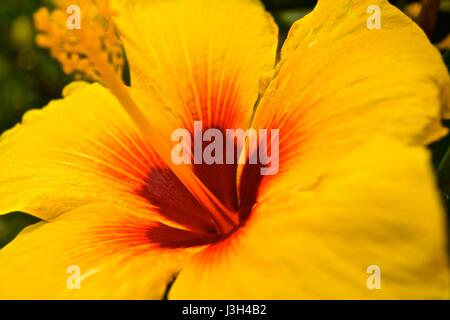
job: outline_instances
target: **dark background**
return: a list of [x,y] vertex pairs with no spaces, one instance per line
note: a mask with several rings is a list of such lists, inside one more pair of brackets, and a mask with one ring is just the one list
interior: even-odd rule
[[[57,61],[50,57],[47,50],[39,48],[34,44],[35,32],[33,25],[32,14],[42,6],[50,4],[51,0],[0,0],[0,134],[20,121],[25,111],[34,108],[40,108],[46,105],[50,100],[60,98],[63,87],[74,78],[63,73]],[[294,0],[265,0],[264,2],[267,8],[274,16],[280,28],[280,40],[283,41],[292,23],[309,12],[314,6],[316,1]],[[431,28],[424,23],[424,27],[433,43],[439,43],[450,31],[450,1],[441,1],[440,9],[437,15],[432,12],[426,13],[425,17],[432,15],[434,23]],[[0,217],[0,248],[7,243],[26,225],[38,220],[34,218],[20,213],[13,213]],[[446,138],[431,147],[434,165],[437,169],[450,144],[450,138]],[[404,10],[414,1],[390,1]],[[444,190],[450,181],[442,171],[439,175]],[[447,63],[450,59],[450,55],[442,50],[442,54],[446,56]],[[445,203],[447,198],[444,191],[443,196]],[[450,165],[446,171],[450,176]]]

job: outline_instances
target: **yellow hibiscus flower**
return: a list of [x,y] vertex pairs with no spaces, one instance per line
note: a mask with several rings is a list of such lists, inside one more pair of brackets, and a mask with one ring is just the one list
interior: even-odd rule
[[[415,24],[385,0],[320,0],[313,11],[293,25],[276,64],[277,25],[257,0],[145,0],[79,1],[82,17],[80,29],[68,30],[65,25],[67,1],[58,1],[60,8],[52,13],[44,9],[36,15],[40,44],[49,47],[67,72],[80,71],[102,84],[74,83],[66,88],[63,99],[52,102],[42,110],[28,112],[20,125],[2,135],[0,142],[0,214],[22,210],[43,220],[25,229],[18,237],[0,251],[0,298],[124,299],[271,298],[279,299],[364,298],[448,298],[448,265],[445,217],[425,145],[447,134],[439,122],[449,114],[450,80],[439,53]],[[260,176],[258,166],[246,164],[176,165],[170,160],[170,133],[177,128],[192,130],[194,121],[202,121],[205,128],[236,128],[279,129],[279,172],[275,175]],[[121,79],[123,60],[122,44],[130,66],[131,86],[126,86]],[[371,9],[379,8],[380,26],[368,27]],[[378,270],[381,282],[375,289],[369,285],[370,270]],[[80,272],[76,288],[70,285],[72,269]]]

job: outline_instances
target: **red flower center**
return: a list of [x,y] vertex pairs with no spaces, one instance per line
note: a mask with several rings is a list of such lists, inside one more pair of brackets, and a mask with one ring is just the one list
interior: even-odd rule
[[[258,188],[261,180],[260,165],[254,165],[246,164],[243,171],[239,194],[236,179],[238,157],[237,152],[237,143],[233,152],[236,161],[232,164],[193,164],[195,174],[226,208],[239,217],[239,221],[234,227],[226,233],[219,231],[208,210],[201,204],[194,197],[170,169],[154,169],[149,172],[145,186],[139,190],[139,195],[143,197],[156,207],[160,214],[166,218],[180,225],[186,229],[179,229],[161,223],[150,228],[147,234],[151,241],[162,247],[171,248],[182,248],[210,244],[221,240],[230,235],[246,221],[255,202]],[[224,146],[223,151],[224,158],[228,152]]]

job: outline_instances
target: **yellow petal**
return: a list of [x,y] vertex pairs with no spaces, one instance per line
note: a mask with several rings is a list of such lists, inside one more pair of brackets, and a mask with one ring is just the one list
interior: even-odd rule
[[24,211],[43,219],[49,219],[79,206],[100,201],[109,201],[126,205],[139,201],[138,197],[126,196],[140,184],[147,171],[148,161],[144,151],[138,148],[142,141],[138,131],[122,110],[115,98],[105,89],[99,85],[89,85],[76,82],[65,89],[66,98],[52,102],[42,110],[33,110],[24,115],[23,122],[2,136],[0,142],[0,214],[16,211]]
[[[0,143],[0,214],[16,211],[22,211],[47,220],[83,205],[101,202],[107,202],[128,208],[157,208],[159,213],[173,223],[186,225],[189,229],[208,232],[213,227],[207,213],[157,155],[153,148],[131,120],[111,93],[98,84],[90,85],[75,82],[64,90],[66,98],[52,102],[41,111],[31,111],[25,115],[23,123],[2,136]],[[152,141],[152,146],[157,146],[159,141]]]
[[[432,173],[427,152],[420,147],[407,147],[388,139],[380,139],[366,144],[337,163],[331,163],[326,176],[313,190],[305,191],[294,176],[275,192],[268,189],[262,192],[246,224],[227,240],[209,248],[193,257],[183,269],[174,284],[169,297],[175,299],[208,298],[248,299],[259,298],[343,299],[380,298],[448,298],[449,285],[444,216]],[[374,289],[373,274],[376,267],[380,268],[380,289]]]
[[61,216],[48,223],[42,222],[27,228],[18,237],[0,251],[0,299],[161,299],[168,284],[179,269],[182,261],[189,252],[181,249],[163,249],[151,241],[151,227],[156,223],[147,212],[123,209],[105,204],[80,207]]
[[271,17],[258,1],[244,0],[193,0],[155,1],[135,0],[131,1],[115,0],[112,5],[117,14],[116,20],[130,65],[133,92],[141,107],[145,108],[151,120],[154,108],[164,108],[173,126],[192,129],[194,119],[203,121],[203,127],[235,128],[247,128],[259,93],[260,78],[274,67],[277,43],[277,28]]
[[[320,1],[312,13],[295,23],[283,48],[281,60],[277,68],[275,76],[257,110],[253,123],[254,128],[280,128],[280,173],[278,178],[291,170],[300,170],[297,176],[309,185],[328,165],[376,134],[387,134],[413,144],[423,144],[436,140],[447,133],[440,123],[442,114],[448,115],[450,83],[448,73],[437,50],[430,44],[425,35],[408,17],[384,0],[371,0],[357,1],[349,0],[327,1]],[[372,29],[374,16],[378,7],[380,15],[380,29]]]

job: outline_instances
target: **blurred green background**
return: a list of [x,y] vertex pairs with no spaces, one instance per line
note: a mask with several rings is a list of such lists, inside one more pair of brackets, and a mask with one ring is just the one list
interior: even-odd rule
[[[72,80],[72,76],[64,75],[57,61],[50,57],[48,51],[37,47],[34,42],[35,32],[33,25],[32,14],[42,6],[51,6],[50,0],[0,0],[0,133],[10,128],[19,122],[24,112],[32,108],[39,108],[45,106],[50,100],[59,98],[63,87]],[[267,8],[274,16],[280,28],[280,38],[282,42],[292,23],[306,14],[314,7],[316,1],[294,0],[265,0],[264,2]],[[432,15],[432,26],[425,26],[432,42],[437,43],[443,39],[450,32],[450,1],[441,1],[440,8],[437,14],[425,12],[425,17]],[[37,221],[37,219],[21,213],[12,213],[0,218],[0,248],[11,240],[24,226]],[[431,147],[433,154],[433,162],[437,168],[450,145],[450,137],[436,143]],[[420,7],[420,3],[413,4],[414,1],[405,1],[390,1],[405,11],[411,12]],[[443,50],[441,52],[446,55],[447,64],[450,60],[450,55]],[[441,176],[446,182],[450,183],[444,172]],[[450,165],[448,171],[450,176]]]

